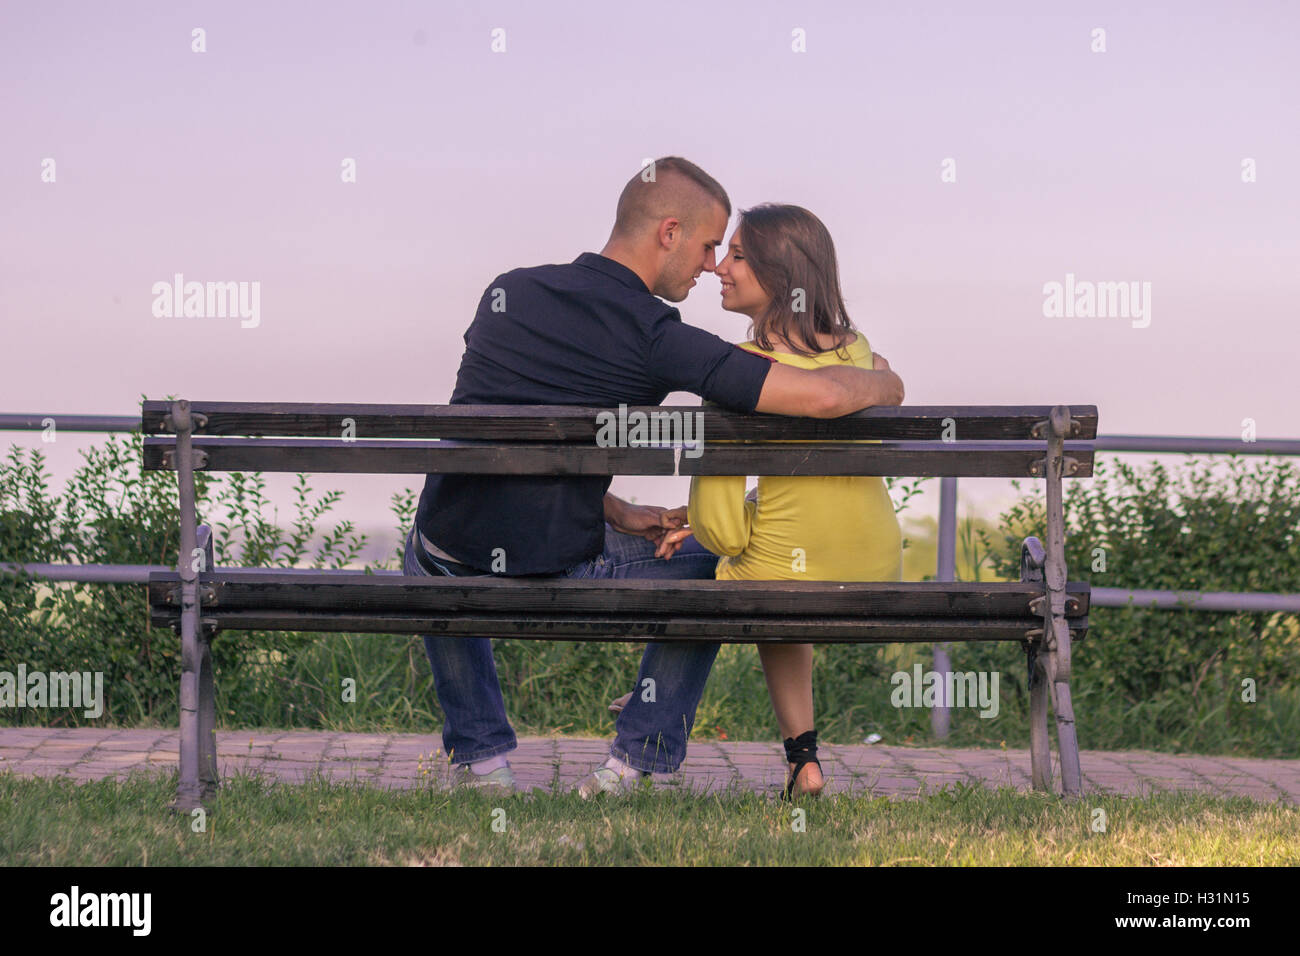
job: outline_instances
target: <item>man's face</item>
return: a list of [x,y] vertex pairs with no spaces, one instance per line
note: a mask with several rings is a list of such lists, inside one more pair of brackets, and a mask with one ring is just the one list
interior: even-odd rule
[[697,277],[704,271],[712,272],[716,268],[715,248],[722,243],[729,216],[721,205],[715,203],[710,208],[707,220],[701,222],[689,236],[684,233],[674,236],[676,241],[673,252],[668,255],[653,293],[670,302],[679,302],[684,300],[695,285]]

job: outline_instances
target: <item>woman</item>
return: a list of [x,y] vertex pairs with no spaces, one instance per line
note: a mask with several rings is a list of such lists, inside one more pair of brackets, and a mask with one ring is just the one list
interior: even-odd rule
[[[720,580],[765,580],[889,581],[901,579],[901,533],[892,502],[881,477],[759,477],[756,493],[745,494],[745,477],[693,477],[688,510],[689,527],[668,534],[669,545],[693,533],[701,545],[721,556],[715,575]],[[723,308],[750,317],[753,338],[740,346],[776,361],[808,369],[839,364],[886,368],[883,358],[876,364],[867,339],[853,328],[842,299],[835,251],[828,231],[815,215],[796,205],[764,204],[742,212],[725,257],[717,267]],[[812,691],[812,644],[759,646],[758,650],[789,764],[786,798],[819,794],[825,784],[817,758]]]

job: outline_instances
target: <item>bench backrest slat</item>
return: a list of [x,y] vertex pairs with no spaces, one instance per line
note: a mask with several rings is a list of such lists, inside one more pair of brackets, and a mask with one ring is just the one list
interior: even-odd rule
[[[996,477],[1033,476],[1045,454],[1042,442],[937,442],[933,441],[706,443],[699,449],[597,447],[583,444],[434,441],[195,437],[193,447],[207,456],[201,470],[324,473],[542,475],[751,475],[790,476],[877,475]],[[173,469],[174,439],[148,436],[144,441],[144,467],[148,470]],[[1072,477],[1091,476],[1094,452],[1092,442],[1065,442],[1065,453],[1079,463]]]
[[[1030,608],[1030,601],[1043,593],[1041,584],[1017,582],[904,582],[580,580],[487,577],[410,579],[355,573],[340,581],[339,576],[218,570],[200,575],[201,586],[212,589],[212,607],[217,613],[264,608],[312,611],[488,611],[506,613],[550,613],[636,614],[654,616],[860,616],[999,617],[1041,620]],[[156,572],[149,577],[150,603],[165,608],[181,581],[176,572]],[[1071,581],[1067,586],[1067,618],[1087,616],[1089,584]]]
[[[617,415],[620,410],[570,406],[444,405],[325,403],[251,403],[191,401],[191,411],[207,419],[195,429],[195,435],[342,437],[345,419],[351,419],[356,438],[483,439],[501,441],[595,441],[604,413]],[[1048,418],[1051,406],[880,406],[835,419],[794,418],[692,406],[629,406],[624,415],[703,414],[703,432],[706,440],[840,440],[869,439],[987,441],[1032,439],[1032,427]],[[170,434],[166,421],[172,403],[152,399],[142,404],[142,429],[145,434]],[[1066,437],[1088,441],[1096,437],[1097,409],[1095,405],[1069,405],[1076,428]]]

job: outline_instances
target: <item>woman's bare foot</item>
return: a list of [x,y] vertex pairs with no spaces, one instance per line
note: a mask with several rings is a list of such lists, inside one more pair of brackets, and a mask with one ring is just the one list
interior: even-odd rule
[[[795,797],[807,795],[816,796],[820,794],[824,787],[824,779],[817,763],[810,762],[804,765],[795,784],[793,793]],[[789,775],[787,779],[787,785],[794,773],[796,764],[790,763],[789,768]]]

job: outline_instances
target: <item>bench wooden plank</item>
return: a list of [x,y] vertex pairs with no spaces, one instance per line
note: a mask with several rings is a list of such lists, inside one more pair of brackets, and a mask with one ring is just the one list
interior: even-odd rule
[[[849,475],[871,476],[1026,477],[1045,457],[1044,447],[1038,442],[941,442],[885,441],[877,443],[768,442],[759,444],[707,444],[696,458],[685,450],[666,448],[610,448],[564,443],[506,443],[406,440],[371,440],[195,437],[193,446],[207,455],[204,471],[407,474],[497,474],[565,476],[600,475],[760,475],[806,476]],[[173,439],[147,436],[144,440],[144,468],[163,471]],[[1073,477],[1091,476],[1095,449],[1090,442],[1065,442],[1065,452],[1080,463]]]
[[[841,443],[819,443],[707,444],[699,458],[681,457],[679,472],[684,475],[873,476],[1004,477],[1033,477],[1046,455],[1040,442],[977,442],[951,443],[939,442],[883,441],[875,444]],[[1090,442],[1065,442],[1065,454],[1079,462],[1071,477],[1092,476],[1095,451]]]
[[[630,614],[665,617],[688,616],[754,616],[977,617],[1042,619],[1030,609],[1030,601],[1043,595],[1042,585],[1018,582],[870,582],[675,580],[631,579],[609,580],[485,577],[424,578],[333,572],[319,576],[270,572],[216,571],[200,575],[200,586],[211,589],[216,602],[206,606],[219,611],[265,609],[343,612],[448,612]],[[174,571],[151,574],[147,593],[152,604],[165,609],[181,580]],[[1067,584],[1067,618],[1088,615],[1090,586],[1086,581]]]
[[[1024,641],[1027,630],[1042,622],[1019,619],[937,617],[933,618],[667,617],[660,619],[626,615],[531,615],[524,617],[477,612],[452,614],[385,612],[358,613],[311,611],[220,610],[204,608],[204,618],[215,621],[221,629],[392,634],[432,634],[449,636],[586,641],[717,641],[725,643],[931,643],[937,641]],[[1088,618],[1070,619],[1071,638],[1079,640],[1087,633]],[[170,626],[175,616],[151,608],[151,623],[156,626]]]
[[[213,402],[192,401],[191,412],[207,416],[207,423],[195,429],[195,435],[341,437],[345,418],[353,419],[356,438],[488,439],[502,441],[594,441],[598,428],[598,414],[616,410],[579,406],[450,405],[323,403]],[[628,406],[627,413],[703,413],[704,433],[710,440],[848,440],[857,439],[942,440],[947,420],[952,419],[954,440],[1029,440],[1034,425],[1049,418],[1050,406],[899,406],[875,407],[835,419],[795,418],[696,406]],[[170,434],[164,422],[172,407],[169,401],[153,400],[142,403],[142,429],[145,434]],[[1088,441],[1096,437],[1097,409],[1096,405],[1069,405],[1078,430],[1069,437]]]

